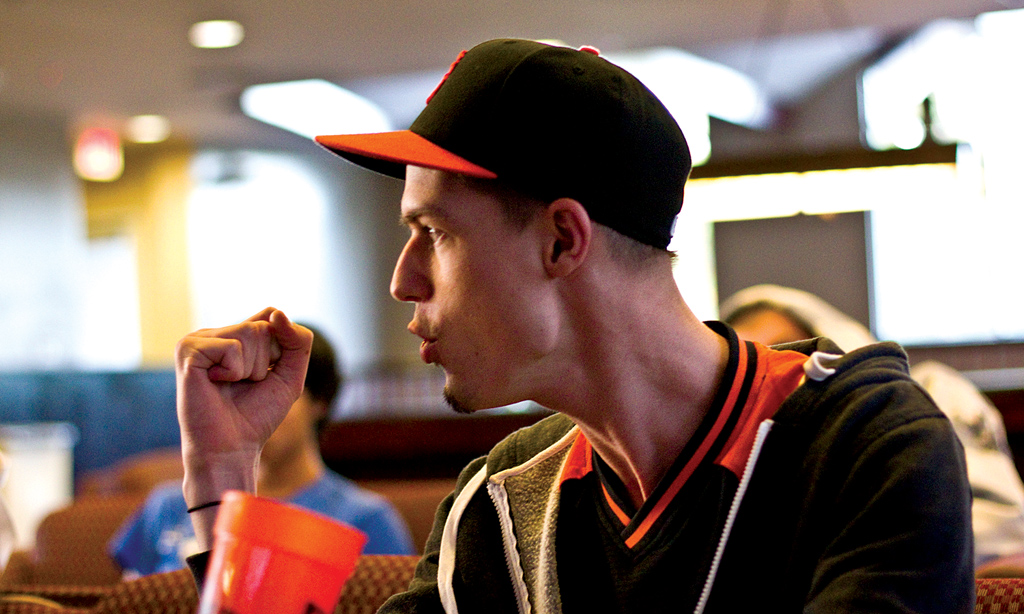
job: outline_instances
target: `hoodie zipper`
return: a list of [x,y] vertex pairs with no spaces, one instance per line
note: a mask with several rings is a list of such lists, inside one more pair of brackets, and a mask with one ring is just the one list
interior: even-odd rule
[[517,542],[511,520],[507,494],[502,485],[488,481],[487,486],[487,491],[497,511],[504,547],[507,568],[510,575],[519,614],[530,614],[531,608],[524,579],[524,575],[518,552]]
[[706,580],[695,610],[695,614],[703,614],[713,586],[720,562],[739,508],[746,491],[755,466],[765,440],[774,423],[770,419],[762,422],[759,426],[756,438],[748,458],[736,493],[734,497]]

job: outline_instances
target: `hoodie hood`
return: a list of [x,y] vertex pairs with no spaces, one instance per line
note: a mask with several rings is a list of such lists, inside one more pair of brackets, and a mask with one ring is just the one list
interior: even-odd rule
[[727,322],[740,311],[756,306],[775,309],[792,317],[814,335],[827,337],[833,341],[843,350],[847,352],[878,342],[866,327],[813,294],[797,289],[770,284],[762,284],[749,287],[736,293],[724,301],[720,308],[720,318]]

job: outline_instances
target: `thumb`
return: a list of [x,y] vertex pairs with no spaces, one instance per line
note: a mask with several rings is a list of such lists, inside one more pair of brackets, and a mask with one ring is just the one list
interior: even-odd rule
[[280,358],[274,363],[273,373],[281,378],[295,389],[296,394],[301,393],[307,368],[313,340],[313,332],[300,325],[292,323],[282,311],[274,310],[270,315],[269,320],[271,331],[281,351]]

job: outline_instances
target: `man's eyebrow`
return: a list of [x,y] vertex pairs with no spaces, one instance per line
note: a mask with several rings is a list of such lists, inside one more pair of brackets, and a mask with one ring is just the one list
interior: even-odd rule
[[441,209],[427,205],[419,206],[401,215],[399,219],[399,224],[407,226],[417,224],[422,217],[430,217],[441,220],[446,220],[448,217]]

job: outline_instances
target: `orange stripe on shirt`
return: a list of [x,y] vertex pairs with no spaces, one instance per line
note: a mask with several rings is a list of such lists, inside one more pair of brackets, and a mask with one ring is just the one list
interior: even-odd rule
[[622,524],[624,527],[628,526],[632,519],[628,516],[614,500],[603,483],[601,485],[605,498],[614,514]]
[[714,462],[726,468],[738,477],[741,477],[754,442],[760,423],[774,415],[783,401],[797,388],[804,374],[803,365],[809,357],[799,352],[772,350],[760,344],[755,343],[757,354],[757,372],[743,412],[729,439]]
[[748,358],[746,344],[740,340],[738,363],[736,372],[727,398],[711,430],[704,439],[694,454],[675,478],[670,486],[632,534],[626,540],[626,546],[631,548],[641,540],[666,508],[699,465],[720,434],[732,413],[746,375]]

